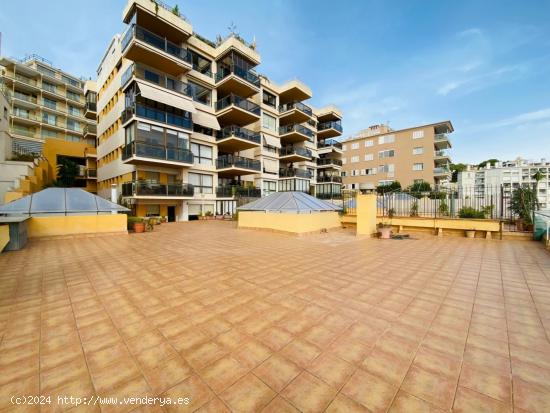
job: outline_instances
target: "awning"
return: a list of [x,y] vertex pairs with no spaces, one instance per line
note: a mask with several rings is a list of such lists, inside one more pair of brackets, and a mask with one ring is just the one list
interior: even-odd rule
[[267,146],[269,146],[277,148],[281,148],[280,138],[279,140],[278,138],[265,134],[263,134],[264,144]]
[[191,113],[195,113],[196,110],[192,102],[188,99],[165,91],[158,88],[153,87],[145,83],[140,81],[136,81],[138,85],[142,97],[162,103],[169,106],[184,110]]
[[279,163],[277,160],[266,158],[264,156],[263,163],[263,168],[266,172],[271,173],[278,174],[279,170]]
[[219,123],[217,119],[214,115],[200,111],[196,111],[192,116],[193,122],[198,124],[204,127],[209,128],[216,130],[221,130]]

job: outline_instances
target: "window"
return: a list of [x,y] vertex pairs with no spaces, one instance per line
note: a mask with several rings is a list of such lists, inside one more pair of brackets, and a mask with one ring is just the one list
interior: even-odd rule
[[211,146],[198,144],[196,143],[191,143],[191,150],[194,156],[195,162],[196,163],[204,165],[212,165],[213,153],[213,149]]
[[413,152],[412,150],[413,155],[419,155],[424,153],[423,147],[417,147],[413,148]]
[[272,193],[277,191],[277,182],[275,181],[270,181],[264,180],[263,183],[263,196],[266,196]]
[[345,151],[347,150],[347,146],[345,143],[342,147],[342,150]]
[[378,169],[378,172],[381,173],[393,173],[394,171],[394,164],[389,164],[385,165],[380,165]]
[[385,150],[379,152],[379,159],[387,158],[392,157],[394,157],[395,153],[395,151],[393,150]]
[[73,142],[80,142],[80,138],[79,137],[74,135],[70,135],[68,134],[65,139],[66,141]]
[[374,143],[373,140],[366,140],[365,143],[365,147],[372,147]]
[[80,114],[81,114],[79,109],[75,107],[71,106],[69,106],[68,109],[68,113],[71,115],[76,116],[80,116]]
[[188,81],[188,87],[191,95],[194,100],[200,103],[210,106],[211,104],[211,90],[191,81]]
[[357,149],[359,148],[359,144],[357,141],[356,143],[352,143],[351,146],[352,151],[353,149]]
[[80,96],[77,94],[73,92],[69,91],[67,91],[66,95],[68,99],[70,99],[74,101],[80,101]]
[[413,166],[413,171],[422,171],[423,169],[423,165],[425,164],[421,163],[414,163]]
[[42,137],[49,138],[57,138],[58,136],[57,132],[45,129],[42,129],[41,133]]
[[43,89],[52,93],[57,93],[57,89],[55,85],[48,83],[43,81],[42,83],[42,87]]
[[378,185],[383,186],[390,185],[395,181],[391,180],[381,180],[377,182],[380,184]]
[[188,173],[188,182],[194,186],[194,193],[213,194],[213,176],[211,175],[192,173]]
[[276,118],[268,115],[264,113],[262,113],[262,127],[269,130],[274,131],[276,131]]
[[146,205],[146,216],[160,216],[160,205]]
[[391,143],[395,142],[395,135],[385,135],[379,137],[378,142],[380,144]]
[[49,125],[56,125],[57,121],[57,116],[49,113],[43,112],[42,119],[43,122]]
[[43,98],[43,105],[51,109],[56,109],[56,103],[58,103],[54,100],[49,99],[47,98]]
[[359,156],[352,156],[351,159],[351,163],[355,163],[359,162]]
[[412,135],[412,139],[416,139],[423,138],[424,136],[424,131],[422,130],[418,131],[414,131]]
[[341,173],[341,177],[345,177],[346,175],[346,171],[342,171]]
[[303,179],[283,179],[279,181],[279,191],[299,191],[308,193],[310,189],[310,185],[309,180]]
[[4,108],[4,117],[7,121],[8,117],[8,110],[5,106]]
[[160,75],[155,72],[152,71],[145,68],[144,73],[145,80],[147,80],[153,83],[160,84]]
[[364,159],[366,161],[372,161],[373,159],[373,154],[365,154]]
[[193,131],[198,133],[210,136],[214,136],[214,130],[210,128],[205,127],[196,123],[193,123]]
[[67,129],[74,131],[80,131],[80,123],[72,119],[67,119]]
[[375,175],[377,172],[377,168],[367,168],[369,169],[365,169],[365,174],[368,175]]
[[276,107],[276,96],[268,92],[264,91],[263,92],[263,103],[267,105],[272,107]]
[[188,50],[191,56],[193,69],[207,76],[211,76],[211,68],[212,62],[193,50]]
[[344,166],[347,162],[347,158],[342,158],[342,163]]

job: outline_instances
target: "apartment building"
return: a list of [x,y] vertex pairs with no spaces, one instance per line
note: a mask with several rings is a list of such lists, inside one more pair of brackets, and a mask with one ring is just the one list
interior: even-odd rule
[[[128,26],[123,34],[114,36],[98,67],[97,88],[98,145],[97,149],[98,193],[105,197],[111,197],[113,186],[137,216],[162,215],[173,221],[192,219],[200,215],[234,213],[238,201],[257,197],[276,191],[297,190],[327,195],[328,190],[340,193],[339,164],[319,165],[320,159],[337,158],[342,150],[329,144],[329,138],[341,135],[341,114],[337,108],[315,109],[304,103],[313,96],[310,88],[297,80],[279,86],[255,70],[262,60],[256,48],[235,34],[213,42],[197,34],[184,16],[162,3],[148,0],[129,0],[123,12],[123,20]],[[324,146],[321,155],[318,145]]]
[[[95,115],[88,112],[85,97],[85,82],[59,69],[53,67],[49,61],[36,55],[32,55],[22,60],[18,60],[4,57],[0,58],[0,80],[3,84],[8,101],[8,111],[2,115],[8,117],[8,130],[9,140],[6,159],[15,161],[28,160],[33,157],[44,159],[47,163],[45,184],[51,183],[57,176],[57,166],[60,158],[64,157],[75,161],[80,167],[75,185],[96,192],[96,178],[87,174],[86,151],[93,151],[96,145],[96,139],[93,129],[95,125]],[[15,192],[19,191],[23,194],[33,190],[30,186],[23,188],[11,188]]]
[[440,185],[449,182],[451,175],[449,167],[451,161],[449,151],[451,143],[448,135],[453,132],[453,127],[450,121],[424,125],[398,130],[394,130],[384,124],[372,126],[347,139],[343,143],[343,166],[342,173],[344,186],[348,189],[372,190],[379,185],[390,184],[395,181],[399,181],[404,188],[417,182],[424,181],[434,185]]
[[488,164],[484,167],[469,166],[466,171],[458,173],[456,185],[459,193],[465,196],[474,196],[477,198],[488,198],[490,195],[499,194],[504,198],[509,198],[514,188],[527,185],[534,189],[536,182],[533,177],[537,171],[541,172],[543,179],[537,183],[537,198],[541,208],[546,209],[550,208],[550,163],[543,158],[539,161],[527,160],[520,158],[515,160],[502,162],[498,162],[494,165]]

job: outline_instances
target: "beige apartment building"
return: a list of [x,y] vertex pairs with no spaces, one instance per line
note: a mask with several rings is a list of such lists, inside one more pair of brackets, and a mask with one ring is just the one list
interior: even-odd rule
[[343,162],[342,177],[345,188],[350,189],[370,190],[379,185],[390,184],[395,181],[399,181],[404,189],[416,182],[424,181],[434,185],[439,185],[449,182],[451,175],[449,167],[451,161],[449,151],[451,147],[451,142],[448,135],[453,132],[453,127],[450,121],[436,123],[398,130],[393,130],[387,125],[374,125],[343,142]]
[[[8,146],[4,154],[5,161],[18,162],[42,159],[46,165],[43,176],[39,179],[30,172],[17,176],[15,163],[2,173],[0,180],[9,180],[2,192],[11,192],[11,200],[39,189],[56,179],[58,162],[61,157],[69,158],[77,163],[80,167],[75,185],[96,193],[95,161],[89,160],[87,154],[94,153],[96,144],[95,127],[96,123],[95,112],[90,111],[87,99],[90,95],[87,84],[93,86],[93,82],[87,82],[54,67],[48,60],[32,54],[23,60],[0,57],[0,78],[8,104],[4,115],[8,122],[6,141]],[[15,172],[7,179],[9,169]]]
[[316,109],[305,103],[313,94],[308,86],[296,79],[280,86],[255,71],[262,60],[254,44],[249,44],[236,34],[212,42],[195,33],[190,23],[176,9],[148,0],[129,0],[123,12],[123,21],[129,25],[123,34],[114,36],[97,70],[98,164],[98,193],[109,199],[114,192],[140,216],[155,215],[165,216],[171,221],[192,219],[205,214],[232,214],[239,202],[277,191],[299,190],[316,194],[321,197],[340,196],[341,144],[330,139],[341,135],[341,112],[335,107]]

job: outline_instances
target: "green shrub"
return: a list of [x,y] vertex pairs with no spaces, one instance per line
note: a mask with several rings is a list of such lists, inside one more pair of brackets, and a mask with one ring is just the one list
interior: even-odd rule
[[462,218],[466,218],[481,219],[485,218],[485,213],[484,211],[480,211],[472,207],[464,207],[459,210],[459,217]]
[[132,230],[135,223],[140,223],[144,221],[144,218],[141,217],[129,216],[127,218],[127,228],[128,230]]

